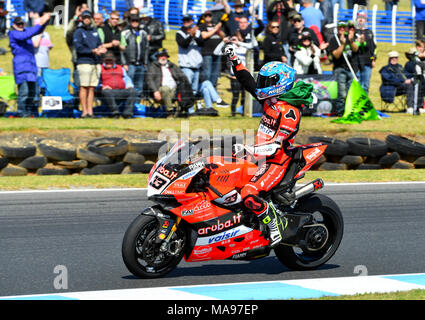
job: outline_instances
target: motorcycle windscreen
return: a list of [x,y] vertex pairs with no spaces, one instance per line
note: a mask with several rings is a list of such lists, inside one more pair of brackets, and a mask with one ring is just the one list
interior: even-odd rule
[[160,194],[178,177],[181,170],[189,166],[189,164],[196,154],[197,150],[195,145],[189,142],[179,140],[170,150],[166,155],[157,162],[153,170],[150,174],[148,181],[148,197],[153,195]]

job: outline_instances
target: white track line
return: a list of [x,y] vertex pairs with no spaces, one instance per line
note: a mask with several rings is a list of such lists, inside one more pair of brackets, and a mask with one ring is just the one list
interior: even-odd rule
[[[86,188],[76,188],[74,189],[58,189],[36,190],[24,190],[4,191],[0,191],[0,194],[33,193],[48,193],[71,192],[109,192],[132,191],[147,191],[147,188]],[[425,181],[401,181],[399,182],[375,182],[343,183],[325,183],[325,189],[327,185],[328,186],[357,186],[380,185],[398,185],[421,184],[425,184]],[[300,187],[305,184],[299,184]]]

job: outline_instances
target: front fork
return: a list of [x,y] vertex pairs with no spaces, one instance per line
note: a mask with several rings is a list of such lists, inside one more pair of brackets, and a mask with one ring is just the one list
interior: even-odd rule
[[177,254],[180,248],[181,243],[176,243],[171,249],[170,245],[170,241],[173,235],[176,231],[181,220],[180,216],[179,218],[178,216],[176,220],[170,219],[160,219],[161,225],[161,227],[159,231],[155,242],[158,244],[161,244],[160,249],[160,251],[165,252],[169,251],[168,252],[172,254]]

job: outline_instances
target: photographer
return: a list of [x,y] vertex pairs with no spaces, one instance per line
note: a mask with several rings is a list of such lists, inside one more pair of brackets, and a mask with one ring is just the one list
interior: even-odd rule
[[203,40],[201,36],[201,33],[197,25],[194,25],[192,16],[188,15],[183,15],[183,25],[176,34],[176,41],[178,45],[178,62],[181,69],[188,79],[192,86],[192,89],[195,95],[199,85],[200,70],[203,62],[203,58],[201,54],[201,50],[203,45]]
[[290,54],[289,49],[290,45],[290,41],[289,36],[292,25],[290,21],[290,17],[298,13],[294,8],[294,1],[290,0],[278,0],[270,3],[267,9],[267,21],[276,21],[279,25],[279,36],[285,51],[285,56],[289,57]]
[[331,54],[333,63],[334,64],[333,69],[338,85],[338,97],[335,104],[336,106],[336,112],[337,116],[342,116],[345,109],[345,99],[352,81],[354,77],[347,62],[350,63],[354,73],[358,72],[358,62],[357,53],[359,49],[355,41],[355,30],[353,25],[349,23],[339,22],[337,29],[337,35],[331,38],[328,50]]
[[322,74],[320,59],[321,50],[316,46],[312,43],[310,33],[308,32],[303,32],[302,37],[299,44],[297,49],[298,49],[295,53],[294,69],[296,70],[297,74]]
[[202,73],[203,73],[202,77],[206,80],[210,80],[215,88],[220,75],[221,65],[221,57],[214,54],[215,49],[225,36],[225,33],[221,29],[224,22],[220,21],[216,24],[213,23],[212,16],[212,12],[208,10],[205,12],[200,20],[199,30],[201,31],[201,36],[204,42],[201,53],[203,57]]
[[[246,17],[242,17],[239,21],[239,26],[238,30],[232,38],[226,37],[223,40],[217,47],[214,54],[222,54],[222,50],[225,45],[230,43],[233,44],[236,53],[241,60],[244,65],[246,64],[246,55],[248,50],[253,49],[258,46],[258,44],[255,38],[251,39],[251,32],[247,32],[252,29]],[[232,68],[230,68],[230,76],[232,96],[231,110],[232,116],[236,116],[236,109],[237,103],[240,97],[241,101],[241,105],[244,106],[245,99],[244,92],[240,83],[234,75]],[[281,45],[279,49],[283,52]]]
[[369,85],[372,72],[372,67],[373,69],[375,65],[376,55],[376,47],[373,32],[367,28],[367,15],[365,11],[361,10],[358,13],[356,22],[357,26],[356,31],[356,42],[359,48],[358,61],[359,59],[359,70],[357,76],[361,85],[367,94],[369,91]]

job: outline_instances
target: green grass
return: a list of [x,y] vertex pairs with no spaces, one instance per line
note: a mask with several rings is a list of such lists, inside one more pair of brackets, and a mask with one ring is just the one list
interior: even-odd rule
[[324,297],[316,299],[308,299],[311,300],[425,300],[425,290],[416,289],[416,290],[405,291],[401,291],[389,293],[374,293],[362,294],[352,295],[334,296]]
[[[95,175],[86,176],[82,175],[78,176],[34,176],[34,175],[19,177],[0,177],[0,191],[27,190],[69,189],[82,188],[147,188],[147,174],[132,174],[130,175]],[[332,183],[375,182],[417,181],[425,181],[425,169],[418,169],[414,170],[370,170],[348,171],[309,171],[306,176],[300,183],[306,183],[320,177],[325,181],[325,185],[328,183]]]

